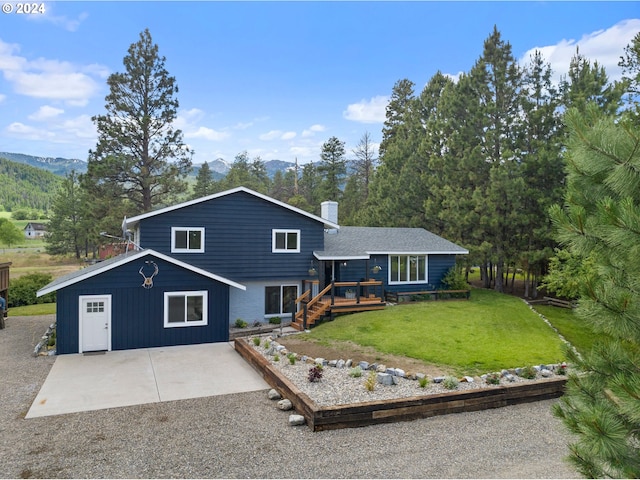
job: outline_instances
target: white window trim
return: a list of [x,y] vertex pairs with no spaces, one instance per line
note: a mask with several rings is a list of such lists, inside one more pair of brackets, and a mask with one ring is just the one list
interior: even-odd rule
[[[301,241],[301,229],[272,229],[272,253],[300,253]],[[284,233],[286,239],[286,234],[293,233],[297,234],[297,249],[280,249],[276,248],[276,237],[277,233]]]
[[[265,285],[262,291],[266,293],[266,288],[273,287],[280,287],[280,307],[282,310],[282,305],[283,287],[296,287],[296,294],[299,295],[300,290],[300,286],[297,284],[275,284],[273,285]],[[289,312],[285,313],[284,312],[271,314],[267,314],[265,311],[264,318],[267,319],[275,317],[288,318],[292,318],[293,314]]]
[[[424,284],[428,283],[429,275],[429,254],[390,254],[388,257],[388,285],[401,285],[420,284]],[[397,256],[412,257],[425,257],[425,280],[409,281],[397,281],[392,279],[392,257],[399,257]]]
[[[205,227],[171,227],[171,253],[205,253]],[[175,234],[180,231],[196,231],[200,232],[201,236],[201,248],[197,249],[181,248],[176,248],[175,243]],[[187,232],[187,239],[189,236]]]
[[[178,291],[164,292],[164,328],[176,328],[208,325],[208,291],[204,290],[205,291]],[[186,321],[186,311],[185,314],[185,321],[180,323],[174,322],[169,322],[168,313],[169,315],[169,297],[184,296],[184,297],[193,296],[202,296],[203,300],[203,304],[202,321]],[[185,307],[186,309],[186,302]]]

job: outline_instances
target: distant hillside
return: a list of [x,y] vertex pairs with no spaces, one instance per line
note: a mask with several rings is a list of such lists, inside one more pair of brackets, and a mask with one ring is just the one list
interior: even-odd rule
[[45,157],[39,157],[17,153],[0,152],[0,157],[14,162],[32,166],[46,170],[56,175],[65,176],[73,170],[79,173],[85,173],[87,169],[87,162],[79,159],[73,159]]
[[49,209],[61,183],[63,178],[41,168],[31,166],[1,158],[2,154],[0,154],[0,204],[6,210],[10,211],[20,208],[25,208],[43,210]]

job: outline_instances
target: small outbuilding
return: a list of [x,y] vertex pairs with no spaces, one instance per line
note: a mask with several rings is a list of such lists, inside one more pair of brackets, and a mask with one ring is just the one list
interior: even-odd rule
[[42,223],[30,222],[24,227],[24,234],[27,239],[35,239],[44,237],[46,233],[46,225]]

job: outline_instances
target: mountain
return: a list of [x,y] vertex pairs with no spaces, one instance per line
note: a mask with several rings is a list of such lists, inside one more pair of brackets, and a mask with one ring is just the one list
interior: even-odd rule
[[61,176],[52,173],[41,168],[1,158],[5,154],[0,154],[0,210],[12,211],[21,208],[41,210],[48,210],[52,203],[63,180]]
[[56,175],[65,176],[73,170],[79,173],[85,173],[87,169],[87,162],[79,159],[73,159],[46,157],[39,157],[18,153],[0,152],[0,157],[14,162],[28,165],[46,170]]

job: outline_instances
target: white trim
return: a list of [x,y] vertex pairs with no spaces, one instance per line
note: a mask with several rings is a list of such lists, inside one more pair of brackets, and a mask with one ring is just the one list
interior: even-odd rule
[[151,249],[134,252],[130,252],[122,255],[122,259],[109,263],[102,268],[92,269],[85,274],[76,276],[66,281],[58,283],[54,282],[37,291],[37,297],[50,293],[95,276],[130,262],[144,257],[148,255],[152,255],[167,262],[214,280],[242,290],[246,290],[245,286],[236,282],[191,265],[155,251]]
[[370,255],[334,255],[328,256],[320,255],[314,251],[314,257],[319,260],[327,261],[334,260],[346,261],[351,260],[367,260],[371,258]]
[[[300,253],[301,245],[301,229],[283,229],[273,228],[272,231],[272,253]],[[280,233],[285,234],[285,245],[287,242],[288,236],[287,234],[291,233],[295,233],[297,236],[296,249],[288,249],[286,245],[284,249],[276,247],[276,236]]]
[[[164,328],[177,328],[199,326],[204,326],[208,325],[208,291],[204,290],[198,291],[178,291],[164,292],[164,309],[163,313],[164,321]],[[168,303],[170,297],[202,297],[203,306],[202,307],[202,320],[198,321],[187,321],[186,318],[187,313],[186,309],[187,307],[185,301],[185,321],[179,323],[175,322],[169,322],[168,317],[169,307]]]
[[[205,253],[205,227],[171,227],[171,253]],[[190,249],[188,245],[187,248],[177,248],[175,245],[176,235],[175,237],[176,232],[184,232],[185,230],[187,233],[187,244],[189,241],[189,232],[200,232],[200,242],[201,240],[200,248],[196,249],[191,248]]]
[[89,299],[106,299],[105,308],[108,320],[107,328],[108,332],[107,347],[107,351],[112,351],[112,312],[111,308],[112,302],[112,294],[104,294],[100,295],[78,295],[78,353],[84,353],[83,344],[83,320],[82,316],[83,312],[83,301]]
[[272,203],[317,221],[325,225],[329,228],[340,229],[339,225],[300,209],[242,186],[236,188],[221,192],[197,199],[185,202],[175,205],[129,218],[125,221],[127,226],[134,224],[144,219],[157,215],[165,213],[213,199],[240,192],[244,192]]
[[459,251],[367,251],[368,254],[373,255],[451,255],[468,254],[470,251],[462,249]]
[[296,299],[300,292],[300,285],[293,283],[275,283],[273,284],[265,284],[263,289],[264,297],[264,318],[282,317],[286,317],[288,318],[293,316],[291,312],[286,313],[284,312],[270,314],[266,313],[266,289],[269,288],[279,287],[280,291],[279,293],[280,297],[279,301],[280,305],[280,309],[282,310],[283,306],[282,302],[283,298],[283,287],[296,287]]

